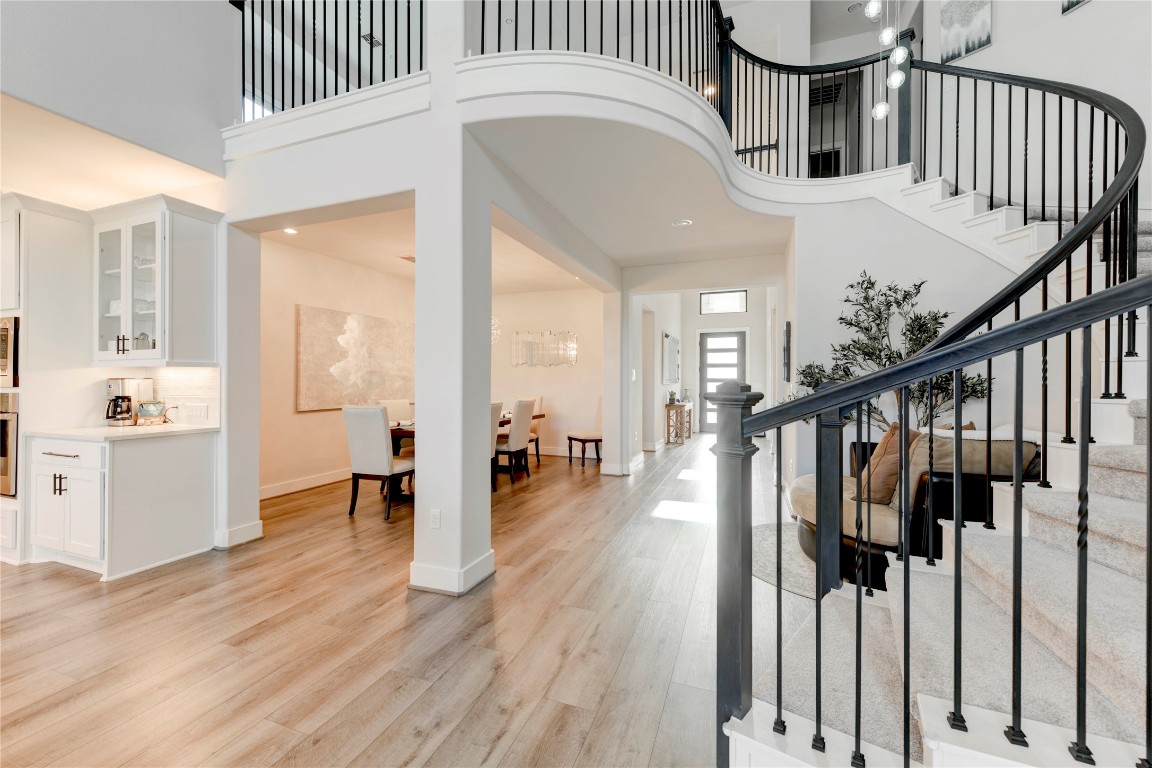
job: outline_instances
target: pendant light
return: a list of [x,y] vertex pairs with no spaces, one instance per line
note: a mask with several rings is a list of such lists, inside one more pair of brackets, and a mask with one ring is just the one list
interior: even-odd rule
[[[894,46],[888,58],[892,68],[886,79],[886,84],[889,89],[896,90],[903,86],[906,80],[906,73],[900,68],[911,56],[908,48],[899,44],[899,34],[896,26],[899,22],[899,0],[895,0],[895,13],[892,15],[892,0],[870,0],[865,9],[865,15],[875,20],[883,13],[887,23],[879,34],[879,42],[883,47]],[[892,107],[888,101],[883,100],[875,104],[870,113],[874,120],[885,120],[890,113]]]

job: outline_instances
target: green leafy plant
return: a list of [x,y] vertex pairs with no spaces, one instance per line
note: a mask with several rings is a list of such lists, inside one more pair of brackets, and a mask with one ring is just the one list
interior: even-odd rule
[[[942,310],[920,311],[917,307],[924,280],[905,287],[892,283],[882,286],[865,271],[858,280],[846,286],[850,294],[842,300],[851,309],[840,316],[838,323],[854,333],[847,342],[832,344],[831,365],[811,362],[797,369],[797,384],[813,389],[828,381],[843,382],[895,365],[909,358],[937,339],[950,313]],[[931,385],[926,380],[908,387],[909,407],[919,425],[928,425],[930,410],[937,417],[953,410],[953,373],[936,376]],[[981,375],[962,374],[962,397],[964,401],[988,397],[989,380]],[[872,424],[886,431],[891,423],[879,406],[877,398],[872,401]],[[901,403],[901,391],[895,390],[898,413]]]

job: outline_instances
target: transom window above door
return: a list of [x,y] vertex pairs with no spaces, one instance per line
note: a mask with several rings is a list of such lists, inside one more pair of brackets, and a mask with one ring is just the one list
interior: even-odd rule
[[736,290],[734,291],[708,292],[700,292],[700,315],[735,313],[747,313],[747,290]]

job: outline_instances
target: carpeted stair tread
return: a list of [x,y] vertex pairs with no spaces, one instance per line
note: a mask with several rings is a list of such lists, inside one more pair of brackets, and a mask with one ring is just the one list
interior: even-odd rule
[[[1011,710],[1011,618],[970,583],[965,582],[963,591],[962,690],[963,703],[1010,714]],[[953,698],[953,579],[951,575],[914,572],[910,581],[912,630],[911,635],[913,691],[948,700]],[[1029,633],[1022,633],[1022,716],[1067,728],[1075,728],[1076,679],[1073,669]],[[1096,688],[1088,688],[1088,733],[1130,741],[1141,740],[1141,724],[1113,705]],[[903,572],[898,567],[889,570],[889,596],[897,650],[902,648],[903,616]]]
[[[1133,717],[1143,718],[1145,646],[1144,606],[1146,582],[1089,561],[1088,574],[1088,679],[1114,704]],[[1025,628],[1038,638],[1066,663],[1072,665],[1076,657],[1077,605],[1077,554],[1059,550],[1033,538],[1024,538],[1023,543],[1023,594]],[[1010,610],[1012,587],[1012,537],[1003,535],[976,535],[965,537],[964,576],[1003,610]]]
[[1147,466],[1147,450],[1139,446],[1125,445],[1109,445],[1107,446],[1093,446],[1090,452],[1089,460],[1091,466],[1100,466],[1132,472],[1146,472]]
[[[893,644],[888,609],[882,605],[866,604],[863,608],[862,672],[863,710],[861,733],[864,741],[898,753],[903,753],[903,686]],[[822,605],[822,721],[825,726],[850,734],[854,734],[855,626],[855,601],[832,594],[826,597]],[[809,719],[815,718],[815,616],[812,612],[785,645],[783,652],[783,708]],[[775,705],[776,668],[774,662],[753,687],[753,695],[758,699]],[[911,738],[912,760],[921,760],[922,740],[914,717]],[[842,590],[854,594],[854,586],[843,586]]]
[[[1093,561],[1138,579],[1143,579],[1146,567],[1145,506],[1139,502],[1092,493],[1090,497],[1090,539],[1089,556]],[[1043,489],[1026,485],[1023,491],[1023,507],[1029,512],[1029,535],[1063,551],[1074,552],[1076,547],[1079,501],[1077,492]]]
[[1148,444],[1149,431],[1148,424],[1148,405],[1146,399],[1138,399],[1132,401],[1129,406],[1129,414],[1133,419],[1133,441],[1135,445],[1144,446]]
[[1147,399],[1134,399],[1129,404],[1128,411],[1130,416],[1134,418],[1148,418],[1148,403]]

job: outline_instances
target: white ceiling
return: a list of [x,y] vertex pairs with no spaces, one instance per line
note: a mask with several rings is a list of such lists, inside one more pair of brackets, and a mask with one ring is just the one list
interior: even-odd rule
[[[469,130],[503,162],[623,267],[713,259],[782,254],[792,231],[793,219],[753,213],[734,204],[727,196],[715,172],[701,157],[678,142],[631,126],[587,119],[541,118],[494,122],[471,126]],[[676,228],[671,223],[684,218],[694,221],[692,227]]]
[[810,34],[812,43],[821,43],[867,32],[875,28],[878,35],[880,25],[864,16],[862,5],[867,0],[859,0],[861,7],[855,13],[849,14],[846,10],[857,0],[811,0]]
[[[263,237],[408,280],[415,280],[415,265],[401,257],[415,255],[415,212],[414,207],[330,221],[304,224],[283,220],[277,222],[285,227],[292,225],[298,231],[294,236],[279,229],[265,232]],[[574,276],[498,229],[492,228],[492,293],[502,294],[571,289],[586,285]]]
[[168,193],[208,207],[218,207],[223,178],[66,118],[7,95],[0,94],[0,189],[40,198],[87,211],[160,193]]

